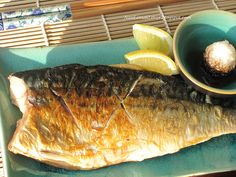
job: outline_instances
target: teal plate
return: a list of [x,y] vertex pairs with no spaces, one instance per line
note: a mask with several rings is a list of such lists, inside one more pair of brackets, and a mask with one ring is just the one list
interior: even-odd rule
[[236,134],[223,136],[215,138],[207,142],[191,147],[183,149],[177,153],[150,159],[140,162],[125,163],[104,168],[98,170],[86,171],[69,171],[49,166],[28,158],[10,153],[7,149],[7,145],[15,129],[17,120],[21,118],[21,114],[17,108],[12,104],[9,98],[9,94],[7,76],[13,72],[37,68],[49,67],[71,63],[78,63],[87,65],[102,64],[107,64],[124,63],[123,55],[128,52],[138,49],[137,45],[133,39],[127,39],[125,40],[120,40],[86,44],[39,48],[25,49],[0,49],[0,118],[1,116],[0,124],[2,153],[3,157],[5,177],[83,177],[146,177],[169,176],[184,176],[188,175],[209,173],[223,171],[236,170]]

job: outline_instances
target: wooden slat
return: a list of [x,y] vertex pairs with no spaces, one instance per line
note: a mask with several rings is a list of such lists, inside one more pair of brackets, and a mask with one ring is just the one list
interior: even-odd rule
[[34,27],[30,27],[15,29],[10,29],[8,30],[0,31],[0,37],[13,35],[14,34],[19,34],[33,32],[41,30],[41,27],[39,26],[32,26]]
[[107,40],[107,37],[102,34],[100,35],[95,34],[94,36],[94,34],[90,34],[88,38],[88,36],[71,36],[70,38],[66,37],[68,38],[64,38],[56,37],[58,38],[53,38],[50,40],[50,44],[66,43],[70,42],[79,41],[89,40],[94,41],[94,38],[100,38],[98,39],[103,38],[105,40]]
[[42,38],[35,38],[37,39],[33,39],[29,41],[21,40],[20,42],[20,40],[16,42],[15,41],[13,45],[13,43],[8,43],[0,44],[0,47],[7,47],[20,46],[28,44],[42,43],[43,45],[44,43],[43,47],[44,45],[45,47],[44,39]]
[[[84,43],[91,42],[97,42],[107,40],[107,38],[102,37],[98,37],[97,36],[96,41],[94,41],[94,39],[93,38],[89,39],[85,39],[83,40],[79,39],[79,40],[74,39],[69,41],[70,40],[66,41],[63,41],[63,44],[75,44]],[[57,45],[61,44],[61,41],[54,41],[50,43],[53,45]]]
[[211,0],[189,0],[187,1],[178,3],[168,4],[170,5],[161,6],[161,8],[166,18],[166,20],[170,29],[170,30],[172,33],[173,34],[177,27],[180,22],[186,17],[196,12],[204,10],[215,9],[214,5],[213,5]]
[[135,10],[128,12],[119,13],[115,13],[110,15],[105,15],[105,19],[112,39],[131,37],[132,37],[132,28],[133,24],[139,23],[144,24],[155,26],[160,28],[165,29],[165,26],[162,19],[161,18],[157,8],[155,7],[156,8],[152,8],[140,10]]
[[[17,10],[21,9],[30,8],[34,8],[38,7],[36,5],[37,0],[0,0],[0,12],[5,12]],[[40,0],[39,3],[41,7],[46,6],[51,6],[60,4],[64,4],[72,2],[77,0]]]
[[235,13],[236,13],[236,0],[216,0],[216,3],[219,8],[219,9],[232,12]]

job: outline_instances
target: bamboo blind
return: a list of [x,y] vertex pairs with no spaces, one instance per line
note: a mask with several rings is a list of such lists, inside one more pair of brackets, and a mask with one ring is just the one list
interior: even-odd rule
[[[0,32],[0,47],[11,47],[15,48],[49,46],[53,45],[94,42],[131,37],[132,35],[132,25],[136,23],[141,23],[155,26],[167,31],[173,35],[174,32],[179,23],[186,17],[197,11],[212,9],[218,9],[230,11],[236,13],[236,0],[189,0],[181,2],[158,6],[144,9],[120,12],[79,19],[74,19],[62,22],[40,26],[34,26],[23,28],[13,29]],[[18,7],[35,6],[35,0],[13,0],[12,2],[13,6],[7,6],[8,9],[12,9],[16,4]],[[46,5],[52,5],[59,2],[63,3],[71,1],[73,0],[53,0],[49,1],[45,0],[40,0],[41,4]],[[4,3],[10,0],[2,0],[0,4],[0,11]],[[19,5],[20,2],[25,4]]]

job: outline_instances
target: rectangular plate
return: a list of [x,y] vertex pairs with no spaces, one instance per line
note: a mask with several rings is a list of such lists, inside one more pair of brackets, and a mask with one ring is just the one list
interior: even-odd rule
[[123,63],[124,59],[123,55],[128,52],[138,49],[137,45],[133,39],[128,39],[124,40],[120,40],[86,44],[39,48],[25,49],[0,49],[0,107],[0,133],[4,166],[5,177],[37,177],[41,176],[46,177],[66,177],[70,176],[75,177],[102,177],[106,176],[113,177],[137,177],[178,176],[198,174],[234,170],[236,169],[236,134],[223,136],[216,138],[204,143],[191,147],[183,149],[177,153],[151,159],[140,162],[125,163],[92,171],[69,171],[49,166],[28,158],[10,153],[7,149],[7,145],[15,129],[17,120],[21,118],[21,114],[17,108],[11,104],[8,88],[9,84],[6,78],[9,74],[13,72],[31,69],[49,67],[72,63],[78,63],[87,65],[104,64],[110,64]]

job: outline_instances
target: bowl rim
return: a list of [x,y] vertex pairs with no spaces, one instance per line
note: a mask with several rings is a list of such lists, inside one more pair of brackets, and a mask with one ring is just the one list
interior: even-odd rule
[[207,85],[199,81],[192,76],[187,70],[184,66],[180,59],[178,52],[176,50],[176,41],[177,35],[182,27],[187,21],[191,20],[191,18],[197,16],[201,14],[208,13],[219,13],[223,14],[232,15],[236,16],[236,14],[227,11],[221,10],[205,10],[198,12],[194,13],[186,18],[180,23],[175,31],[173,39],[173,50],[174,58],[178,68],[180,69],[180,73],[184,76],[185,79],[187,79],[193,84],[201,89],[207,90],[209,92],[222,95],[236,95],[236,89],[232,89],[228,90],[215,88]]

